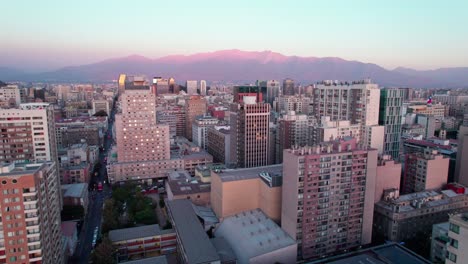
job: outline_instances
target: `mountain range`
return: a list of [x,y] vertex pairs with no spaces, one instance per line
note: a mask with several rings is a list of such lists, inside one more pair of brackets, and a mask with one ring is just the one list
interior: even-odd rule
[[457,87],[468,87],[468,67],[444,68],[433,70],[421,71],[400,67],[393,70],[388,70],[376,64],[345,60],[337,57],[309,57],[287,56],[271,51],[255,52],[257,51],[223,50],[214,52],[193,54],[194,55],[174,55],[153,59],[137,55],[111,59],[86,65],[65,67],[54,71],[33,74],[5,67],[0,67],[0,80],[11,81],[88,82],[97,82],[115,80],[120,73],[135,74],[143,74],[149,77],[157,76],[168,77],[173,77],[181,83],[191,79],[204,79],[210,81],[248,81],[291,78],[299,82],[307,84],[323,80],[355,80],[370,78],[375,82],[383,86],[436,88]]

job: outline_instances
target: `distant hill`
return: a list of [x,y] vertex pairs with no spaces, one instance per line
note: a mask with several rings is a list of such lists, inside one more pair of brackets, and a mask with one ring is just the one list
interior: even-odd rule
[[19,71],[0,69],[0,80],[48,81],[100,81],[115,80],[120,73],[137,74],[144,74],[149,77],[156,76],[173,77],[178,81],[184,81],[190,79],[203,79],[213,81],[232,81],[277,79],[281,80],[288,77],[304,83],[310,83],[322,80],[356,80],[366,78],[370,78],[382,86],[417,87],[453,87],[468,86],[468,68],[446,68],[429,71],[420,71],[403,68],[388,70],[375,64],[356,61],[350,61],[334,57],[309,57],[287,56],[270,51],[255,52],[236,50],[224,50],[215,52],[192,54],[194,55],[173,55],[155,59],[151,59],[137,55],[107,60],[87,65],[67,67],[54,71],[37,74],[26,74]]

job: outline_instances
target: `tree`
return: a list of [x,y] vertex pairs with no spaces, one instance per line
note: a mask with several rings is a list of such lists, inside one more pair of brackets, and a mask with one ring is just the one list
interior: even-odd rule
[[101,111],[96,112],[93,116],[99,117],[108,116],[108,114],[103,110],[99,110]]
[[95,249],[91,256],[93,263],[106,264],[112,264],[117,263],[115,253],[116,253],[116,249],[112,244],[112,243],[107,237],[103,237],[102,241],[101,242]]
[[119,228],[118,215],[117,211],[115,207],[115,201],[112,199],[107,199],[104,204],[103,215],[103,220],[102,229],[103,233],[106,233],[111,230]]
[[82,219],[84,215],[84,208],[80,205],[77,206],[73,205],[64,205],[62,210],[61,215],[62,221],[66,221],[73,220]]
[[165,202],[164,199],[160,199],[159,201],[159,205],[162,210],[165,206]]
[[166,220],[166,223],[164,227],[162,228],[165,229],[171,229],[172,227],[172,225],[170,221],[168,220]]

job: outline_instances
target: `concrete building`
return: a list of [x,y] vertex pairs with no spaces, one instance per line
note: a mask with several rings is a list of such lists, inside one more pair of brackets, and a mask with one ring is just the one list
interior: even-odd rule
[[185,104],[186,126],[186,138],[190,140],[192,140],[193,133],[192,130],[193,123],[198,116],[204,116],[206,113],[207,109],[207,105],[206,100],[199,96],[191,96],[190,98],[186,100]]
[[29,103],[27,104],[21,104],[18,109],[3,109],[0,113],[0,124],[2,141],[0,145],[0,162],[15,162],[19,163],[30,162],[37,162],[52,161],[57,162],[57,149],[55,137],[54,120],[54,114],[52,105],[41,103]]
[[198,85],[198,81],[194,80],[187,80],[186,83],[187,94],[190,95],[197,95],[198,93],[197,94]]
[[275,99],[280,96],[281,89],[280,82],[276,80],[268,80],[266,83],[266,89],[267,89],[265,101],[271,105],[272,106]]
[[411,113],[420,114],[431,115],[435,117],[437,119],[443,119],[448,113],[449,107],[441,104],[413,104],[408,106],[408,112]]
[[435,150],[427,150],[423,153],[418,152],[414,153],[409,153],[405,155],[405,165],[403,177],[402,190],[403,194],[443,188],[447,183],[449,167],[449,159],[440,154]]
[[107,100],[93,100],[92,103],[92,113],[93,115],[101,111],[103,111],[108,115],[110,115],[110,111],[111,107],[109,101]]
[[400,188],[402,168],[402,164],[395,161],[390,158],[392,157],[388,155],[384,155],[378,157],[377,171],[375,183],[375,196],[374,203],[378,202],[385,197],[383,197],[384,191],[388,189],[398,189]]
[[386,190],[383,199],[374,205],[374,214],[373,231],[376,239],[381,239],[399,242],[417,238],[417,235],[423,234],[424,237],[429,237],[434,224],[448,221],[448,214],[466,211],[468,208],[468,197],[463,187],[463,193],[458,193],[450,189],[441,191],[426,191],[399,196],[399,190]]
[[242,103],[234,104],[231,105],[230,119],[231,125],[231,159],[236,163],[238,168],[247,168],[269,165],[269,151],[270,144],[269,139],[270,105],[265,103],[256,103],[254,96],[245,96]]
[[320,120],[320,124],[314,125],[310,128],[311,140],[310,139],[311,144],[317,144],[335,139],[341,137],[356,137],[360,142],[362,138],[361,133],[361,126],[358,124],[353,124],[348,120],[332,121],[329,116],[322,116]]
[[64,261],[64,263],[68,263],[68,258],[74,255],[76,246],[78,241],[78,237],[77,222],[73,221],[66,221],[61,223],[62,245],[62,253]]
[[117,249],[117,260],[118,262],[151,257],[172,253],[176,251],[176,238],[175,231],[172,229],[161,230],[158,224],[150,225],[136,227],[112,230],[109,233],[109,239]]
[[207,95],[207,85],[205,80],[201,80],[200,83],[200,95],[205,96]]
[[330,264],[401,264],[405,263],[418,264],[431,264],[431,262],[422,257],[405,247],[396,243],[384,243],[386,244],[342,254],[340,255],[308,262],[308,264],[321,264],[325,263]]
[[221,258],[213,244],[207,235],[194,211],[192,204],[189,200],[184,199],[167,201],[168,215],[176,234],[178,262],[184,264],[203,264],[208,263],[217,264],[221,264]]
[[207,130],[211,127],[213,127],[219,123],[219,121],[217,118],[209,116],[197,116],[193,122],[192,127],[192,139],[193,143],[197,145],[206,150],[207,150],[208,140],[208,135]]
[[230,165],[231,161],[231,157],[230,156],[231,152],[230,147],[230,126],[215,126],[207,129],[207,152],[213,156],[213,162],[220,163],[227,165]]
[[168,179],[165,184],[167,193],[167,199],[170,201],[178,199],[188,199],[192,201],[194,205],[205,206],[210,206],[210,198],[211,186],[209,182],[207,183],[203,182],[191,177],[189,173],[185,171],[174,171],[169,173]]
[[468,263],[468,214],[466,211],[463,213],[450,215],[449,224],[449,231],[448,235],[449,239],[449,244],[447,248],[448,253],[447,258],[445,264]]
[[278,123],[279,129],[277,130],[278,146],[279,147],[276,151],[277,156],[275,159],[276,163],[282,163],[283,159],[282,155],[284,149],[288,149],[294,146],[300,146],[302,147],[307,145],[311,142],[310,139],[310,134],[309,119],[307,115],[303,114],[297,114],[293,111],[289,112],[289,113],[278,119]]
[[6,108],[15,107],[19,107],[21,103],[21,100],[20,89],[18,85],[9,84],[6,86],[0,87],[0,101],[5,107]]
[[75,184],[63,184],[61,185],[61,189],[63,201],[63,205],[66,206],[79,206],[83,207],[85,213],[87,213],[88,205],[89,205],[88,188],[88,184],[86,183],[79,183]]
[[173,138],[180,136],[186,136],[186,115],[183,108],[179,107],[171,107],[173,108],[162,110],[156,110],[157,116],[157,123],[160,124],[168,125],[169,129],[170,137]]
[[463,125],[459,127],[458,138],[458,149],[456,158],[455,177],[455,181],[465,186],[468,186],[468,162],[464,162],[468,160],[468,126]]
[[247,96],[251,97],[254,96],[255,98],[255,102],[260,103],[258,102],[263,102],[263,95],[260,87],[258,86],[234,86],[233,89],[233,102],[236,103],[242,103],[243,101],[243,97]]
[[431,247],[430,260],[434,263],[445,263],[446,256],[448,256],[447,248],[449,244],[450,240],[448,236],[449,226],[448,222],[434,224],[432,228],[431,243]]
[[299,113],[308,115],[312,113],[313,111],[312,99],[310,97],[300,96],[284,95],[276,98],[277,106],[276,111],[279,113],[288,113],[292,111]]
[[278,223],[281,221],[282,173],[282,165],[272,165],[270,166],[231,170],[211,171],[211,205],[218,218],[223,218],[254,209],[259,208],[270,218]]
[[295,95],[295,84],[294,80],[288,78],[284,80],[283,79],[282,94],[285,95]]
[[0,205],[2,209],[0,224],[2,231],[0,242],[1,247],[0,262],[7,263],[63,263],[60,213],[60,190],[55,162],[48,163],[20,164],[2,164],[0,174],[2,189],[0,196]]
[[125,90],[121,97],[122,113],[115,116],[116,136],[117,146],[118,162],[152,161],[170,159],[169,127],[166,125],[159,125],[156,123],[155,102],[155,96],[151,93],[147,87],[142,89]]
[[237,263],[241,264],[260,263],[296,263],[297,253],[297,245],[293,239],[280,227],[259,209],[253,209],[225,218],[217,228],[215,232],[216,237],[221,237],[225,239],[231,247],[235,254],[237,259]]
[[387,155],[391,155],[394,160],[398,160],[400,153],[400,144],[402,129],[401,118],[402,112],[402,108],[405,92],[403,89],[395,88],[386,88],[381,90],[380,98],[380,102],[379,115],[379,124],[385,126],[384,149],[383,153]]
[[282,227],[298,244],[298,257],[307,259],[331,254],[339,250],[352,249],[371,242],[375,184],[377,161],[377,150],[358,148],[356,138],[345,138],[310,147],[296,148],[284,151],[282,205],[281,221]]

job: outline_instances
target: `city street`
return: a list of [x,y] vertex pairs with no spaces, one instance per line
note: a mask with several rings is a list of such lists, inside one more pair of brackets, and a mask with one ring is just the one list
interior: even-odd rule
[[[106,173],[106,164],[104,160],[111,146],[112,140],[112,127],[114,118],[114,114],[112,111],[111,118],[112,121],[109,124],[108,134],[104,137],[104,151],[100,151],[99,158],[100,166],[98,178],[96,182],[103,182],[103,192],[95,190],[89,192],[89,201],[88,212],[85,218],[79,237],[74,256],[71,263],[83,264],[89,262],[89,260],[93,246],[92,247],[94,228],[99,227],[99,238],[101,233],[101,228],[102,210],[104,199],[111,196],[111,189],[108,184],[104,184],[104,179],[107,183]],[[106,136],[110,134],[110,138]]]

